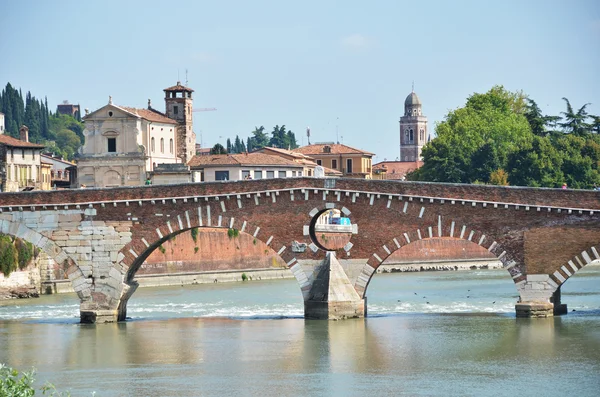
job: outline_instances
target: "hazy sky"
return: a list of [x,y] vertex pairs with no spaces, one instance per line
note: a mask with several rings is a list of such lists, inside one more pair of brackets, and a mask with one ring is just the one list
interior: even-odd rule
[[399,119],[413,80],[431,130],[450,110],[464,105],[466,98],[474,92],[484,92],[499,83],[510,90],[524,90],[548,115],[564,111],[564,96],[577,108],[590,101],[589,113],[600,114],[600,0],[482,1],[260,1],[62,1],[0,0],[0,87],[8,82],[38,97],[46,95],[52,110],[64,99],[93,110],[105,105],[112,94],[114,104],[144,108],[150,98],[157,109],[164,110],[163,89],[185,79],[195,91],[194,107],[216,107],[218,111],[195,113],[194,128],[204,147],[237,135],[245,139],[256,126],[264,125],[269,132],[275,124],[284,124],[296,133],[299,143],[306,144],[305,129],[311,126],[311,141],[336,141],[336,125],[340,142],[376,153],[375,161],[392,160],[399,156]]

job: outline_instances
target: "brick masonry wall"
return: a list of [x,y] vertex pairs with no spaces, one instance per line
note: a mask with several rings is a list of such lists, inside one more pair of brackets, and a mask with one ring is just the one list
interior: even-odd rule
[[175,238],[162,244],[165,251],[164,255],[158,248],[148,257],[136,275],[176,273],[181,272],[199,272],[221,270],[234,270],[257,269],[287,267],[284,261],[270,248],[261,241],[254,239],[251,235],[243,233],[236,237],[229,237],[226,229],[210,228],[201,228],[194,242],[190,232],[181,233]]

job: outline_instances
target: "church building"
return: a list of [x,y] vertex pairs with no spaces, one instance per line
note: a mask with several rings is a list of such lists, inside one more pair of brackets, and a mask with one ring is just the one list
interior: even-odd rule
[[427,141],[428,136],[427,125],[427,117],[422,114],[422,104],[414,90],[406,98],[404,104],[404,114],[400,119],[400,162],[409,162],[422,161],[421,152],[423,147]]
[[86,108],[86,114],[83,118],[85,125],[84,133],[85,141],[78,154],[76,187],[106,187],[142,185],[159,164],[187,163],[194,155],[196,137],[193,131],[192,110],[192,90],[177,81],[177,85],[165,89],[165,113],[161,112],[153,108],[149,99],[147,109],[142,109],[116,105],[110,96],[108,104],[89,114]]
[[429,134],[427,128],[427,117],[422,114],[422,104],[413,88],[412,92],[407,96],[404,102],[404,113],[400,120],[400,157],[395,161],[389,161],[385,160],[373,165],[373,179],[388,179],[405,180],[407,173],[411,172],[422,166],[422,149],[429,139]]

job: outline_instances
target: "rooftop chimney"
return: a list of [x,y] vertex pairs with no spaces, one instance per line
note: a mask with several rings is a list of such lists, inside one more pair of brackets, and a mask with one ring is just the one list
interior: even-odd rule
[[19,131],[20,133],[20,140],[24,141],[25,142],[29,142],[29,134],[28,136],[29,129],[27,126],[23,125],[22,125]]

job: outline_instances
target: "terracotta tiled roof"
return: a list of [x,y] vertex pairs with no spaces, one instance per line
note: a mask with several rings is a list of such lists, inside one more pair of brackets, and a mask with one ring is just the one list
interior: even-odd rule
[[[346,145],[342,144],[330,143],[322,143],[318,144],[314,144],[301,147],[293,150],[295,152],[313,156],[316,155],[339,154],[358,154],[373,155],[374,153],[369,152],[350,147]],[[324,149],[326,146],[330,147],[330,152],[325,152]]]
[[337,170],[325,167],[323,167],[324,169],[325,175],[336,176],[342,176],[343,174],[342,172]]
[[44,148],[45,146],[46,145],[34,144],[36,143],[27,142],[17,139],[5,134],[0,134],[0,144],[3,144],[7,146],[17,147],[30,148]]
[[372,169],[374,174],[377,174],[379,170],[381,173],[385,173],[385,179],[402,179],[408,172],[413,171],[422,166],[423,162],[420,161],[416,162],[387,161],[384,161],[373,165]]
[[297,159],[307,159],[312,160],[312,158],[304,154],[299,152],[295,152],[294,150],[290,150],[273,147],[264,147],[255,151],[259,152],[270,151],[281,154],[287,155],[293,157]]
[[255,153],[241,154],[205,155],[196,155],[187,163],[191,167],[207,167],[228,165],[239,166],[256,166],[260,165],[273,166],[289,166],[302,167],[302,165],[290,160],[277,156],[254,152]]
[[140,116],[140,117],[149,121],[156,122],[171,124],[177,124],[177,121],[174,120],[167,117],[163,114],[157,111],[148,109],[138,108],[134,108],[123,106],[116,106],[130,113],[136,114]]
[[62,159],[50,156],[50,155],[45,154],[41,154],[41,157],[50,160],[60,162],[65,164],[74,166],[77,163],[72,162]]
[[178,81],[176,85],[171,87],[166,88],[162,91],[179,91],[194,92],[194,90],[190,88],[184,86]]

